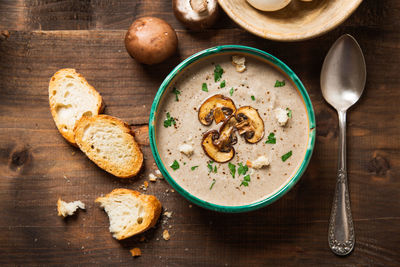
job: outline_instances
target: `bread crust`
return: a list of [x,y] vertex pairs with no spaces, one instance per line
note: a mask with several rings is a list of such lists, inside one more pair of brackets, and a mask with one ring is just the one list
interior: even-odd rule
[[70,68],[64,68],[66,69],[61,69],[56,72],[50,79],[48,91],[49,91],[49,102],[51,113],[57,128],[62,136],[72,145],[77,146],[75,141],[73,129],[65,130],[66,125],[62,122],[60,120],[57,113],[57,104],[52,94],[53,91],[59,87],[62,82],[62,78],[66,76],[66,75],[70,75],[76,77],[80,80],[83,85],[87,87],[92,95],[96,97],[97,107],[93,115],[97,115],[101,113],[104,108],[104,104],[101,96],[94,87],[90,85],[84,77],[74,69]]
[[162,206],[160,201],[156,197],[152,195],[141,194],[140,192],[128,189],[118,188],[109,193],[103,197],[98,197],[95,201],[96,203],[100,203],[103,208],[105,204],[110,198],[121,195],[130,195],[134,198],[138,199],[143,205],[145,209],[145,215],[141,224],[136,224],[126,228],[125,230],[119,233],[114,233],[114,237],[119,240],[125,239],[137,234],[144,232],[156,224],[161,213]]
[[[90,117],[83,116],[76,124],[74,130],[75,139],[78,146],[94,163],[104,170],[112,174],[117,177],[122,178],[130,178],[138,174],[142,167],[143,163],[143,155],[139,146],[134,138],[134,134],[128,125],[119,119],[111,116],[102,114]],[[99,121],[108,123],[113,124],[121,130],[124,134],[124,140],[127,144],[131,144],[131,154],[136,155],[129,164],[126,164],[122,166],[115,166],[110,162],[102,158],[98,157],[95,151],[91,149],[91,145],[83,140],[84,131],[86,127]]]

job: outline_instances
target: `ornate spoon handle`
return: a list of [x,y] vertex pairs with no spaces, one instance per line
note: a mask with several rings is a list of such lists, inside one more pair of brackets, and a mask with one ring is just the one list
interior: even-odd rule
[[346,155],[346,111],[338,111],[339,123],[339,151],[338,168],[336,188],[329,225],[328,238],[329,245],[333,253],[342,256],[349,254],[353,250],[355,242],[353,223],[351,212],[347,180]]

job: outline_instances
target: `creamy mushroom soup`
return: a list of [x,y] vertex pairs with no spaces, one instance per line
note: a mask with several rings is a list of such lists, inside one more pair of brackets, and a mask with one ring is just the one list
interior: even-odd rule
[[198,198],[211,203],[227,206],[241,206],[259,201],[281,189],[294,175],[301,164],[306,152],[309,131],[306,107],[300,94],[286,76],[266,62],[247,56],[224,54],[203,59],[194,64],[178,75],[162,97],[156,119],[156,143],[162,161],[168,172],[181,187]]

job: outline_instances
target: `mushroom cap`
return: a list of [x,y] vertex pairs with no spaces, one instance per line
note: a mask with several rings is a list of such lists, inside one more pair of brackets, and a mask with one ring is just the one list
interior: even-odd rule
[[228,117],[236,112],[236,107],[233,101],[229,98],[221,94],[217,94],[212,96],[204,101],[200,107],[198,113],[198,118],[201,123],[206,126],[211,125],[214,118],[217,124],[224,120]]
[[125,37],[125,46],[129,54],[139,62],[150,65],[160,63],[172,55],[177,50],[178,40],[175,31],[168,23],[161,19],[154,17],[143,17],[134,21],[128,30]]
[[173,0],[172,3],[174,13],[177,19],[187,27],[195,31],[200,31],[210,27],[214,24],[218,17],[219,12],[219,8],[217,0]]
[[264,124],[257,110],[250,106],[243,106],[238,109],[235,116],[237,121],[236,127],[238,130],[240,135],[243,135],[247,142],[252,143],[257,143],[263,138],[264,134]]
[[220,150],[220,148],[216,145],[214,144],[215,140],[219,139],[220,135],[217,130],[213,130],[206,132],[203,136],[202,145],[203,149],[208,157],[209,157],[214,161],[220,163],[224,163],[229,161],[233,158],[235,154],[235,150],[232,146],[228,147],[228,151],[225,152]]

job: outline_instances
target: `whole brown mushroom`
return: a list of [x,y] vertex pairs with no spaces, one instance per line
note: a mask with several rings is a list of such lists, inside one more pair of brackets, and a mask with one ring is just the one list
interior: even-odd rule
[[125,37],[125,46],[129,54],[139,62],[150,65],[159,63],[165,60],[176,52],[178,43],[177,37],[175,31],[168,23],[161,19],[154,17],[143,17],[134,21],[128,30]]

